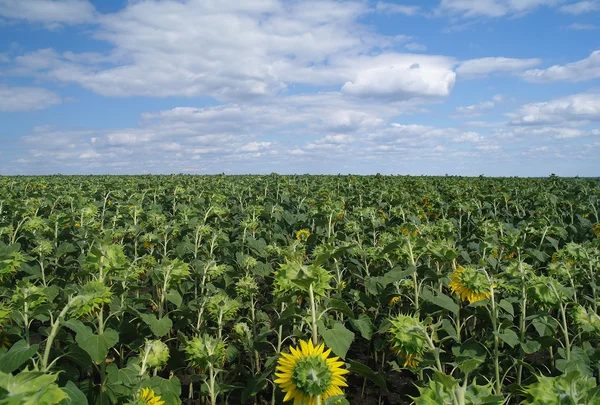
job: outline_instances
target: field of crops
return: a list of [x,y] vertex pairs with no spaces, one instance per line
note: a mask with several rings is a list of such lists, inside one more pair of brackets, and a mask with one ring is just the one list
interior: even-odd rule
[[210,176],[0,177],[0,404],[148,404],[407,404],[600,404],[600,355],[599,276],[600,268],[599,179],[542,179],[378,176],[271,176]]

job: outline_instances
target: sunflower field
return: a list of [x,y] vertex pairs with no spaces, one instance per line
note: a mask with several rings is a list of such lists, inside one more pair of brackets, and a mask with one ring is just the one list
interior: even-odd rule
[[380,176],[270,176],[84,176],[0,177],[0,405],[174,404],[291,404],[295,405],[370,404],[464,405],[471,404],[600,404],[600,218],[600,180],[579,178],[488,178]]

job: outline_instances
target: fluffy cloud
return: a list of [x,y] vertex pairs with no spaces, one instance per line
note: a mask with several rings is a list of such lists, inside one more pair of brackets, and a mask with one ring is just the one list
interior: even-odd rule
[[8,112],[25,111],[38,110],[47,108],[57,104],[61,103],[61,98],[55,93],[45,89],[33,87],[13,87],[0,85],[0,111]]
[[416,6],[401,5],[393,3],[379,1],[376,5],[375,9],[377,12],[402,14],[410,16],[414,15],[418,13],[420,8]]
[[468,60],[461,62],[456,70],[459,77],[468,79],[471,78],[480,78],[485,77],[491,74],[518,74],[529,68],[539,65],[542,61],[539,59],[520,59],[501,57],[488,57],[482,58]]
[[538,83],[563,81],[570,82],[581,82],[600,78],[600,50],[595,50],[588,58],[575,62],[564,65],[555,65],[546,69],[536,69],[528,70],[522,75],[525,80]]
[[569,30],[583,31],[592,30],[596,30],[600,28],[599,26],[591,24],[575,23],[574,23],[564,27]]
[[[38,50],[16,58],[12,74],[35,75],[65,83],[75,83],[104,96],[211,97],[221,101],[241,102],[284,94],[288,87],[298,84],[333,87],[337,86],[346,94],[369,97],[376,96],[399,100],[424,96],[448,96],[455,80],[451,58],[393,53],[390,48],[411,38],[404,35],[392,37],[377,34],[359,20],[373,10],[408,13],[417,9],[382,2],[373,9],[363,2],[313,1],[291,2],[264,0],[249,3],[230,0],[215,2],[183,2],[167,0],[159,2],[133,2],[117,13],[98,15],[94,38],[111,44],[112,50],[106,54],[65,52],[61,54],[51,49]],[[424,45],[409,42],[406,49],[425,50]],[[374,78],[378,75],[382,75],[385,89]]]
[[580,1],[578,2],[564,5],[559,8],[559,11],[570,14],[577,15],[591,12],[600,11],[600,1]]
[[391,54],[358,61],[360,68],[353,79],[345,83],[342,87],[342,93],[350,95],[364,97],[376,97],[394,99],[406,99],[421,96],[432,96],[443,97],[448,96],[455,82],[456,74],[452,71],[453,59],[426,55],[413,55]]
[[481,17],[501,17],[507,15],[519,15],[530,11],[541,6],[551,6],[560,2],[560,0],[441,0],[440,4],[437,10],[437,14],[449,14],[459,16],[466,18]]
[[11,19],[20,19],[38,23],[42,23],[52,27],[56,27],[62,24],[79,24],[91,21],[93,19],[95,11],[94,6],[86,0],[63,0],[59,1],[49,0],[0,0],[0,16]]
[[511,123],[514,125],[548,125],[569,123],[572,124],[579,124],[591,121],[600,121],[600,93],[582,93],[546,102],[528,104],[523,106],[514,113],[508,114],[512,119]]

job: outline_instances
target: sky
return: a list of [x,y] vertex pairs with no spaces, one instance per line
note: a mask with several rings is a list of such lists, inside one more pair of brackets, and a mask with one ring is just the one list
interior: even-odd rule
[[501,176],[600,176],[600,0],[409,0],[403,1],[253,0],[0,0],[0,175],[37,174],[143,174],[147,173],[228,174],[327,174],[350,173],[359,174]]

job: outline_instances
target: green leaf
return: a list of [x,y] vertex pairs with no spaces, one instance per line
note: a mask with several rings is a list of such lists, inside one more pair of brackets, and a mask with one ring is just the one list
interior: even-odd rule
[[68,381],[66,385],[61,389],[70,397],[63,400],[60,404],[67,405],[88,405],[88,401],[85,395],[72,381]]
[[328,306],[330,308],[338,311],[347,316],[351,318],[354,318],[354,314],[351,308],[344,301],[337,299],[333,299],[329,301]]
[[250,397],[255,396],[260,390],[264,388],[267,382],[267,378],[269,374],[265,374],[258,376],[251,376],[248,380],[244,389],[241,394],[241,403],[246,403]]
[[176,376],[170,379],[166,379],[156,376],[153,377],[146,380],[142,383],[141,388],[150,387],[154,390],[156,395],[160,395],[161,399],[165,401],[165,405],[180,405],[181,385],[180,381]]
[[508,313],[512,316],[514,317],[514,309],[511,303],[504,299],[499,302],[498,306]]
[[370,318],[366,314],[361,314],[355,319],[350,319],[350,322],[354,329],[361,334],[362,337],[368,340],[371,340],[373,332],[373,325]]
[[402,267],[396,267],[391,270],[385,274],[384,273],[383,280],[386,286],[394,282],[400,281],[404,279],[413,274],[416,270],[415,266],[409,265],[407,269],[403,269]]
[[462,362],[458,365],[458,368],[464,373],[470,373],[477,369],[482,363],[483,362],[479,359],[469,359]]
[[163,318],[159,319],[153,314],[140,314],[140,316],[145,323],[149,326],[151,330],[157,337],[161,337],[169,333],[170,329],[172,328],[173,324],[168,316],[164,316]]
[[343,397],[345,396],[334,396],[328,398],[324,401],[324,405],[350,405],[350,403]]
[[435,305],[447,310],[456,315],[459,312],[460,308],[455,302],[452,298],[444,294],[439,294],[434,296],[429,290],[422,290],[422,298],[427,301]]
[[517,335],[514,331],[509,329],[505,329],[502,333],[495,333],[498,337],[512,348],[514,348],[518,343],[519,345],[519,339]]
[[337,322],[339,323],[335,323],[332,329],[324,330],[321,334],[327,346],[332,349],[333,353],[338,356],[344,359],[354,339],[354,333],[345,328],[344,324]]
[[384,390],[387,390],[386,382],[384,377],[380,374],[373,371],[371,368],[364,364],[357,361],[347,360],[350,365],[350,372],[358,374],[368,379]]
[[9,351],[3,354],[0,354],[0,371],[6,373],[12,373],[30,359],[37,351],[39,345],[37,344],[30,346],[24,340],[20,340],[11,347]]
[[168,301],[172,303],[178,308],[182,305],[183,300],[181,296],[178,291],[174,290],[170,290],[166,295],[165,297]]
[[522,343],[521,342],[521,347],[523,350],[525,354],[531,354],[536,352],[540,350],[542,345],[538,342],[534,340],[527,340],[526,342]]
[[111,348],[118,343],[119,339],[118,333],[112,329],[106,329],[102,335],[93,334],[89,328],[87,330],[76,335],[76,341],[81,348],[87,352],[96,364],[100,364],[105,361],[107,355],[110,348]]

